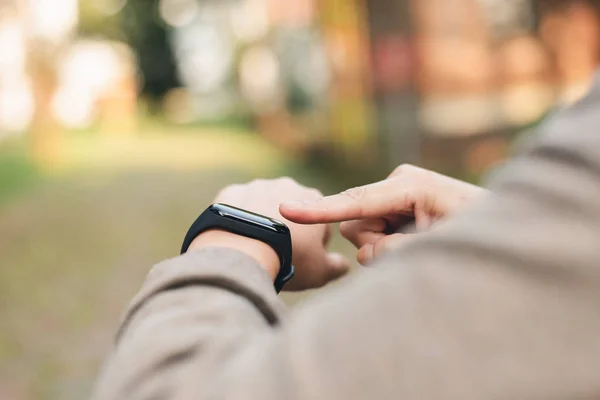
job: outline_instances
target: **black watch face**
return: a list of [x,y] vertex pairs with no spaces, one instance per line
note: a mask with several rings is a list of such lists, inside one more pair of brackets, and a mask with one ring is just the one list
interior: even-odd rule
[[289,234],[289,228],[283,223],[275,219],[224,204],[213,204],[209,209],[213,212],[224,218],[226,218],[247,223],[250,225],[255,226],[284,235]]

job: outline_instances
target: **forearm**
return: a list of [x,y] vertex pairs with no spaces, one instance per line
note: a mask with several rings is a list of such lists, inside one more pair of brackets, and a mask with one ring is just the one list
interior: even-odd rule
[[[277,325],[277,301],[265,273],[251,292],[218,288],[204,280],[187,280],[194,285],[158,295],[136,311],[107,370],[107,378],[99,391],[101,399],[135,398],[245,398],[249,399],[304,398],[316,399],[407,398],[513,399],[518,398],[591,398],[600,391],[596,365],[600,355],[600,317],[596,306],[600,301],[600,271],[596,265],[600,257],[600,137],[594,132],[568,135],[568,131],[554,138],[553,133],[498,174],[492,185],[495,193],[433,231],[414,240],[389,257],[301,307],[283,324]],[[234,285],[246,285],[246,276],[235,268],[261,269],[251,262],[240,260],[229,276]],[[194,264],[196,269],[220,267],[230,257],[224,253]]]
[[204,382],[203,377],[212,378],[227,364],[234,348],[242,348],[248,340],[281,324],[285,313],[284,306],[276,296],[271,278],[262,265],[249,255],[226,247],[206,247],[201,249],[192,250],[185,255],[164,262],[154,267],[148,276],[144,285],[128,309],[120,329],[114,351],[106,365],[95,394],[95,399],[134,399],[145,398],[149,393],[162,394],[167,398],[175,398],[187,387],[177,378],[193,370],[204,371],[188,382]]

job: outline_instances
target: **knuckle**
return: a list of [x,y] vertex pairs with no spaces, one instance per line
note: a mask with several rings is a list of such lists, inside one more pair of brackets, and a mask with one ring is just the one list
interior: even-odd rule
[[415,209],[416,199],[415,193],[411,188],[399,191],[397,200],[392,208],[392,211],[397,214],[402,214],[407,212],[414,213]]
[[391,177],[392,176],[397,176],[403,174],[406,168],[406,165],[408,164],[403,164],[398,166],[392,171]]
[[221,195],[233,192],[236,192],[240,190],[242,186],[239,184],[232,184],[221,189],[218,193],[218,195]]
[[312,189],[308,192],[314,199],[318,200],[323,198],[324,196],[322,192],[316,189]]
[[355,187],[342,192],[342,195],[347,197],[353,200],[359,200],[365,197],[366,193],[366,189],[363,187]]
[[394,168],[394,169],[391,174],[391,176],[394,176],[399,175],[403,172],[404,166],[405,165],[401,165]]
[[293,178],[286,176],[285,177],[281,177],[278,179],[279,183],[290,185],[296,185],[297,183]]
[[415,172],[417,168],[413,165],[409,164],[402,164],[395,168],[391,175],[391,176],[395,176],[411,174]]

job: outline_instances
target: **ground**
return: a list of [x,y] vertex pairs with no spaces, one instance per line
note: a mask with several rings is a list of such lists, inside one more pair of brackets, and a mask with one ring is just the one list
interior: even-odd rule
[[[214,129],[199,132],[173,133],[171,137],[149,135],[129,138],[70,138],[67,142],[60,163],[35,178],[29,176],[31,170],[0,162],[6,176],[14,171],[10,185],[0,186],[0,366],[0,399],[66,400],[86,398],[102,360],[107,355],[121,313],[152,264],[176,254],[184,233],[191,221],[210,202],[219,188],[228,183],[241,182],[259,176],[291,175],[327,191],[327,183],[317,172],[308,170],[270,146],[253,133]],[[351,248],[336,236],[334,244],[335,249],[351,255]],[[293,295],[285,299],[291,304],[303,296]],[[28,181],[24,188],[19,187],[20,181]]]

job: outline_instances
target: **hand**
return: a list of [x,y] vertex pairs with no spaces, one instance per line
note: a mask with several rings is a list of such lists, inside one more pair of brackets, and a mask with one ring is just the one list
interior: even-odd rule
[[303,224],[343,222],[340,226],[341,233],[359,249],[357,259],[362,264],[368,263],[375,257],[396,247],[404,241],[406,235],[400,232],[409,223],[415,222],[418,233],[427,230],[436,222],[452,214],[470,202],[486,193],[485,189],[430,171],[409,165],[401,165],[387,179],[376,183],[351,189],[337,195],[325,197],[315,201],[310,201],[281,204],[280,213],[289,220]]
[[[242,185],[233,185],[225,188],[217,196],[215,202],[227,204],[280,220],[288,226],[291,232],[293,251],[293,263],[296,269],[295,277],[285,286],[285,290],[295,291],[320,287],[332,280],[344,275],[349,269],[350,265],[340,254],[328,253],[326,249],[331,235],[331,227],[325,224],[301,225],[285,220],[279,212],[279,206],[281,202],[289,200],[302,201],[315,201],[321,198],[322,194],[318,190],[306,188],[288,177],[274,180],[258,180]],[[215,246],[231,247],[243,251],[257,259],[267,270],[274,279],[279,269],[279,261],[274,251],[264,243],[221,231],[216,238],[214,232],[208,232],[200,235],[194,242],[194,247]]]

